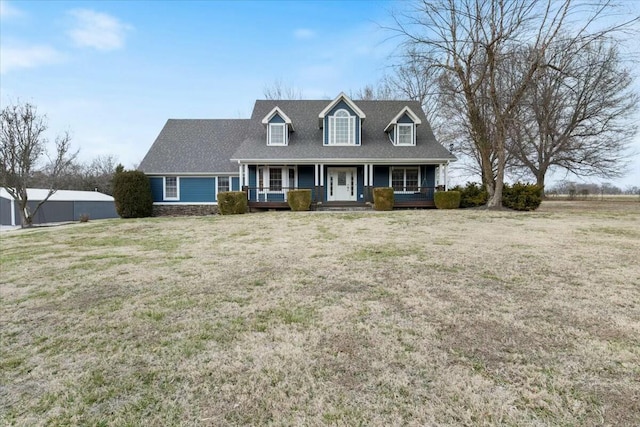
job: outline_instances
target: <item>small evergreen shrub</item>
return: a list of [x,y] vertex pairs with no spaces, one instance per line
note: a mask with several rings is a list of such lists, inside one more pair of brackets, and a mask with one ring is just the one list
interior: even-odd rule
[[538,186],[534,184],[525,184],[517,182],[512,187],[507,184],[504,184],[502,206],[515,210],[524,211],[529,211],[537,209],[541,203],[542,199],[542,189]]
[[287,194],[287,201],[292,211],[305,211],[309,210],[311,203],[311,189],[299,189],[297,190],[290,190]]
[[434,201],[437,209],[456,209],[460,207],[461,193],[458,191],[437,191],[434,195]]
[[218,193],[218,207],[220,214],[225,215],[238,214],[242,214],[246,213],[247,207],[247,196],[245,192],[239,191],[230,191],[228,192],[222,192]]
[[389,211],[393,210],[394,204],[394,192],[393,188],[389,187],[377,187],[373,189],[374,209],[381,211]]
[[84,223],[88,222],[90,218],[88,214],[81,214],[79,217],[79,222]]
[[465,208],[476,207],[481,206],[486,204],[488,199],[488,194],[485,187],[481,185],[474,182],[469,182],[463,187],[458,185],[450,190],[455,191],[459,191],[461,195],[460,202],[460,208]]
[[134,170],[132,171],[122,171],[115,174],[113,181],[113,195],[115,202],[116,210],[119,216],[123,218],[137,218],[148,217],[152,215],[153,202],[149,178],[141,171]]

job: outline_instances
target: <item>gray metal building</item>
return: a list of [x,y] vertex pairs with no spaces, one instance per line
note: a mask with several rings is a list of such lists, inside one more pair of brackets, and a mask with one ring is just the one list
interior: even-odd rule
[[[81,215],[87,214],[90,219],[97,219],[118,218],[113,197],[99,192],[62,190],[58,190],[41,206],[34,218],[33,224],[79,221]],[[21,217],[18,209],[18,205],[4,188],[0,188],[0,225],[9,226],[21,226]],[[48,190],[44,189],[28,189],[28,203],[31,209],[35,209],[37,203],[46,197]]]

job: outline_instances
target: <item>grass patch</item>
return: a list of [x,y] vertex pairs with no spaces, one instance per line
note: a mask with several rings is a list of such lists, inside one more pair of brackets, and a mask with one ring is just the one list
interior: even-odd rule
[[574,425],[640,425],[639,387],[638,288],[637,254],[640,250],[640,204],[632,201],[544,201],[538,211],[523,213],[481,210],[308,213],[296,215],[281,212],[221,217],[99,221],[43,229],[7,232],[2,235],[0,289],[0,425]]

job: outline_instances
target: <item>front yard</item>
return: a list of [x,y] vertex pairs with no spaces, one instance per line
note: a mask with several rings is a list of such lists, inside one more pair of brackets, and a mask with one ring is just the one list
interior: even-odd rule
[[0,424],[17,425],[383,425],[640,425],[640,202],[545,202],[537,212],[462,210],[447,211],[429,210],[359,213],[281,212],[233,216],[100,221],[1,234],[0,317]]

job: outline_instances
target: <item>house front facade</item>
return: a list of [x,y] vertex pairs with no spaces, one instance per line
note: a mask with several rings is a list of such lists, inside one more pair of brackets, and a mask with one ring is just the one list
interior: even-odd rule
[[372,188],[377,187],[393,187],[396,207],[432,207],[434,190],[447,188],[447,166],[457,158],[436,141],[419,103],[412,101],[353,101],[343,93],[333,100],[257,100],[250,119],[224,120],[169,120],[138,168],[150,177],[155,206],[216,206],[218,192],[239,190],[246,191],[250,206],[256,208],[272,208],[287,207],[287,192],[292,189],[311,189],[313,205],[365,205],[372,202]]

